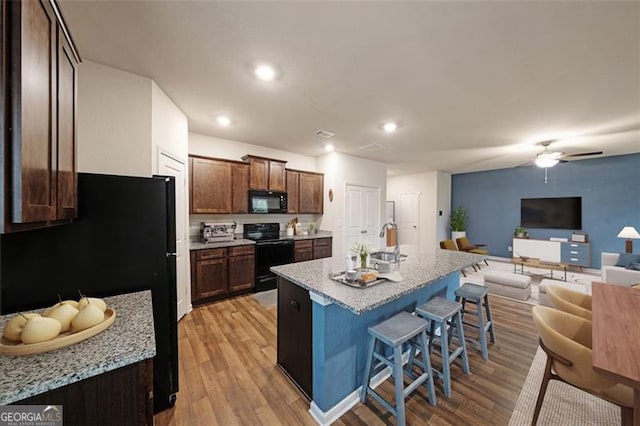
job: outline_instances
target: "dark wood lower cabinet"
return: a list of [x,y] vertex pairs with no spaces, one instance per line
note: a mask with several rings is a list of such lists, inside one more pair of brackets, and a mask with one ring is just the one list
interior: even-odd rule
[[332,256],[332,238],[319,238],[313,240],[313,259],[317,259],[324,258]]
[[191,275],[192,303],[197,304],[225,297],[229,295],[253,289],[255,281],[255,247],[251,245],[243,245],[224,248],[207,249],[191,251]]
[[277,363],[309,399],[313,399],[312,348],[312,303],[308,291],[278,276],[277,329]]
[[252,289],[255,284],[255,250],[254,246],[240,246],[229,248],[230,252],[228,260],[229,278],[229,291],[234,292],[242,290]]
[[304,240],[299,240],[295,241],[294,246],[294,254],[295,262],[300,262],[304,261],[313,260],[313,240],[309,239]]
[[79,425],[153,425],[153,362],[151,358],[127,366],[73,383],[15,403],[29,405],[63,405],[63,422],[64,426]]

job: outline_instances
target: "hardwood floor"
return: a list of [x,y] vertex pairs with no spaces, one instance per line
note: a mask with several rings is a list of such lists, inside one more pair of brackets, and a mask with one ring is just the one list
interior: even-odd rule
[[[276,307],[262,307],[250,294],[234,298],[197,308],[179,322],[179,371],[180,389],[175,407],[158,414],[154,418],[156,425],[316,425],[308,410],[310,404],[276,366]],[[407,423],[411,425],[507,425],[537,347],[537,336],[531,316],[531,305],[491,296],[497,343],[489,347],[489,361],[483,361],[477,349],[469,345],[471,375],[464,375],[457,362],[452,368],[452,398],[446,398],[437,383],[436,388],[437,406],[433,407],[427,403],[425,389],[423,385],[406,400]],[[370,397],[366,405],[358,404],[337,421],[335,425],[373,425],[396,424],[396,419]],[[393,382],[389,379],[377,389],[387,398],[393,398]],[[432,358],[434,365],[440,365],[435,354]]]

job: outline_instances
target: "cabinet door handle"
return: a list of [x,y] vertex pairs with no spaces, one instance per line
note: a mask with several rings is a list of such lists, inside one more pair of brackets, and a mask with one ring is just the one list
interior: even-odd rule
[[576,244],[571,244],[571,247],[578,247],[578,245]]
[[576,262],[579,260],[576,258],[572,258],[569,260]]
[[290,302],[290,306],[291,304],[292,308],[299,312],[300,310],[300,303],[294,299],[291,299]]
[[578,254],[578,252],[576,251],[572,251],[569,253],[574,254]]

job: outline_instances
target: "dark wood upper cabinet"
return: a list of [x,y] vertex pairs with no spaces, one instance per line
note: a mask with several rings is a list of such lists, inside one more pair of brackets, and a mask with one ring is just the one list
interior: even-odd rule
[[58,29],[58,39],[63,41],[59,44],[58,55],[58,144],[57,196],[59,216],[63,218],[77,217],[77,181],[76,140],[77,86],[77,75],[76,66],[69,45]]
[[2,151],[0,167],[5,183],[2,188],[1,231],[7,232],[44,226],[75,217],[77,213],[76,152],[77,64],[80,60],[56,2],[36,0],[17,2],[3,2],[0,6],[0,39],[3,47],[0,56],[0,76],[2,84],[0,95],[1,130],[0,147]]
[[287,212],[292,214],[298,213],[299,195],[299,172],[290,170],[286,170],[286,191],[288,195],[288,208]]
[[269,160],[260,158],[249,158],[250,172],[250,183],[249,185],[250,189],[259,190],[269,190]]
[[257,190],[286,191],[286,179],[285,168],[286,162],[284,161],[249,155],[246,155],[241,158],[250,165],[250,178],[249,189]]
[[249,177],[249,164],[232,163],[231,165],[232,201],[232,206],[231,213],[248,213],[248,199]]
[[232,183],[230,162],[196,157],[190,157],[190,213],[231,213],[232,200],[231,181]]
[[299,204],[298,213],[323,214],[323,174],[305,172],[299,172]]
[[269,189],[273,191],[286,191],[286,177],[285,163],[272,160],[269,163]]

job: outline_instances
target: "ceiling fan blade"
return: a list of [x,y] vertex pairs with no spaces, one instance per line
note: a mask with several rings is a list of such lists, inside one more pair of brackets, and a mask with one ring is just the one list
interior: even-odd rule
[[565,160],[561,159],[560,158],[559,163],[565,163],[569,162],[569,160]]
[[563,156],[565,157],[579,157],[586,156],[599,155],[603,154],[603,151],[594,151],[592,152],[588,152],[573,154],[567,154]]
[[513,167],[513,168],[517,168],[527,166],[534,165],[535,163],[530,161],[530,162],[525,163],[514,166]]

